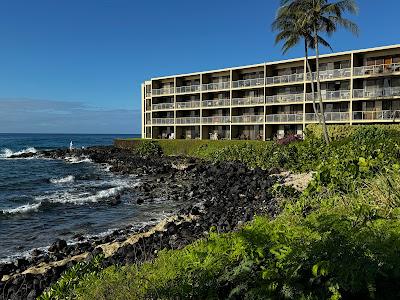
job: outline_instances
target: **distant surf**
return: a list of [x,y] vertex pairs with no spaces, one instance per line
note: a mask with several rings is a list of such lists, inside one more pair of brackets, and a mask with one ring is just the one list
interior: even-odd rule
[[22,150],[16,151],[15,152],[8,148],[4,148],[0,153],[0,158],[9,158],[13,156],[25,154],[30,153],[37,153],[37,149],[33,147],[29,147],[27,148]]

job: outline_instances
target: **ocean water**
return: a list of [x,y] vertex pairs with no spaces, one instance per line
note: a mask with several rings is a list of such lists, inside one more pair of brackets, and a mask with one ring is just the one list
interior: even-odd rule
[[[144,205],[137,205],[133,188],[141,182],[135,175],[123,176],[117,176],[108,171],[108,166],[95,164],[86,159],[69,161],[44,159],[9,159],[10,155],[23,152],[33,152],[44,149],[67,148],[72,139],[75,147],[102,145],[111,145],[114,138],[127,136],[115,135],[16,134],[0,134],[0,260],[7,260],[17,256],[29,254],[31,249],[46,247],[57,238],[73,241],[73,236],[77,234],[88,236],[102,234],[113,229],[130,224],[143,225],[150,219],[162,216],[166,207],[160,202],[155,201]],[[122,194],[122,203],[115,206],[111,205],[109,200],[118,194]]]

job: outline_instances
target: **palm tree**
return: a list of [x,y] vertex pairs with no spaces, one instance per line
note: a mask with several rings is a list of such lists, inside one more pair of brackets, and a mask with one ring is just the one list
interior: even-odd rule
[[[307,23],[302,15],[303,11],[291,11],[289,6],[283,4],[279,9],[276,18],[272,24],[272,29],[278,32],[275,41],[276,44],[283,42],[282,51],[285,54],[303,39],[307,71],[310,77],[311,83],[313,109],[320,124],[322,124],[321,118],[316,106],[314,80],[309,59],[309,48],[314,49],[313,37],[311,33],[311,29]],[[325,46],[330,48],[330,45],[320,36],[318,36],[319,42]]]
[[[338,27],[342,27],[357,35],[358,29],[357,25],[343,16],[346,13],[356,14],[358,10],[355,0],[342,0],[332,3],[328,0],[281,0],[281,7],[286,15],[292,15],[292,18],[296,19],[299,25],[307,30],[307,36],[311,36],[311,43],[312,47],[315,51],[316,61],[316,71],[317,93],[322,124],[323,128],[324,138],[328,145],[330,141],[326,125],[322,96],[319,67],[319,48],[320,44],[330,47],[328,42],[320,40],[320,34],[326,34],[330,36],[337,31]],[[313,86],[313,79],[311,83]],[[313,77],[311,73],[311,79]]]

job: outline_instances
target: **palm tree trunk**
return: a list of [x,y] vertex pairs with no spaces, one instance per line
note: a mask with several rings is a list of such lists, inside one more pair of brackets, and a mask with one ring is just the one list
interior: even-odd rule
[[328,145],[330,141],[327,129],[325,116],[324,111],[322,96],[319,68],[319,46],[317,30],[314,24],[314,42],[315,46],[316,64],[316,70],[317,90],[317,94],[318,94],[320,110],[322,123],[324,138],[327,145]]
[[312,96],[312,100],[313,108],[314,112],[317,117],[319,124],[321,124],[321,119],[316,106],[315,95],[314,79],[313,78],[312,71],[309,60],[308,49],[307,41],[305,39],[305,56],[307,69],[310,76],[311,86]]

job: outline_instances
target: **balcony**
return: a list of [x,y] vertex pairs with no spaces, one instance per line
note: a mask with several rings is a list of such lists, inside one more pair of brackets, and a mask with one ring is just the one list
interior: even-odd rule
[[199,124],[200,122],[200,117],[184,117],[180,118],[176,118],[176,122],[177,126],[179,124]]
[[254,78],[256,79],[252,79],[233,81],[232,83],[232,87],[234,88],[253,87],[260,87],[264,86],[265,82],[264,78]]
[[303,114],[272,114],[266,116],[266,122],[269,123],[288,123],[303,122]]
[[304,96],[303,92],[299,94],[284,94],[269,96],[266,97],[266,103],[284,103],[299,102],[303,102]]
[[201,88],[201,86],[199,85],[191,85],[189,86],[184,86],[178,87],[176,88],[176,92],[177,94],[192,93],[200,92]]
[[176,102],[176,108],[178,109],[182,109],[199,108],[200,106],[200,101],[192,101],[188,102]]
[[226,106],[230,106],[230,99],[217,99],[213,100],[203,100],[201,106],[204,107],[215,107]]
[[232,106],[246,106],[263,105],[264,103],[264,98],[263,96],[261,97],[256,97],[240,98],[236,98],[232,99]]
[[174,118],[153,118],[152,120],[152,124],[155,125],[169,125],[174,124]]
[[213,116],[211,117],[203,117],[202,119],[202,123],[205,124],[221,124],[230,123],[230,117],[228,116]]
[[392,87],[388,88],[368,89],[355,89],[353,92],[354,98],[376,98],[395,97],[399,97],[400,95],[400,87]]
[[[348,113],[350,112],[326,112],[324,113],[325,117],[325,120],[328,122],[342,122],[349,121],[350,114]],[[317,122],[318,120],[318,118],[316,114],[314,113],[306,113],[305,116],[306,122]]]
[[160,95],[174,94],[174,92],[175,92],[173,87],[169,87],[165,88],[155,89],[152,90],[152,94],[153,96]]
[[298,73],[300,74],[294,74],[278,76],[271,77],[267,77],[266,80],[266,85],[282,84],[289,83],[302,82],[304,79],[304,74],[302,73]]
[[246,115],[242,116],[232,116],[232,123],[264,123],[265,118],[264,115]]
[[201,90],[202,88],[202,91],[208,91],[219,90],[230,89],[230,81],[228,81],[224,82],[216,83],[202,84]]
[[162,110],[169,110],[174,109],[174,103],[162,103],[160,104],[154,104],[152,105],[152,109],[153,111]]
[[397,121],[395,120],[400,121],[400,111],[396,110],[384,110],[380,111],[354,111],[353,114],[353,120],[368,121]]
[[354,70],[354,76],[366,76],[377,75],[388,74],[398,72],[400,72],[400,63],[394,63],[390,64],[385,64],[369,66],[355,67]]
[[[350,77],[351,75],[351,68],[342,68],[344,69],[339,69],[323,70],[319,72],[320,74],[320,80],[326,80],[342,78]],[[313,72],[313,80],[316,80],[316,72]],[[307,75],[307,80],[310,80],[311,77],[308,72]]]
[[[343,100],[350,99],[351,94],[350,90],[341,90],[337,91],[323,91],[322,94],[322,99],[323,101],[338,100]],[[306,96],[306,101],[308,102],[312,102],[313,100],[312,93],[307,93]],[[318,93],[315,93],[315,98],[317,102],[318,100]]]

